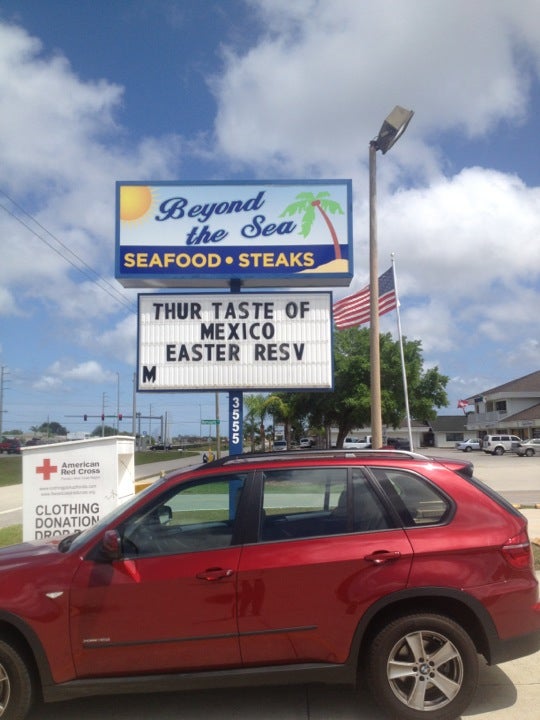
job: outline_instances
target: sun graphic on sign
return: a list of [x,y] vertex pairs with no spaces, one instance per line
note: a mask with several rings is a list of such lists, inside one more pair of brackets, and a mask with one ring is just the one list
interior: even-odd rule
[[142,185],[122,185],[120,188],[120,220],[127,222],[139,221],[146,215],[152,206],[154,201],[154,197],[150,187]]

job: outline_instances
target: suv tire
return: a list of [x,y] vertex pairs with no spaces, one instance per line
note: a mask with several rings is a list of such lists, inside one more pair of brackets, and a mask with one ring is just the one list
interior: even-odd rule
[[0,640],[0,716],[2,720],[20,720],[26,716],[30,709],[33,699],[33,682],[28,667],[19,651],[12,645]]
[[495,447],[492,453],[492,455],[496,455],[499,456],[503,455],[505,451],[504,447],[500,446],[496,446],[498,447]]
[[458,717],[469,704],[477,688],[479,671],[475,646],[463,628],[448,617],[429,613],[420,613],[400,617],[382,628],[371,643],[368,655],[368,676],[371,690],[376,701],[393,717],[402,720],[421,720],[436,715],[437,720],[450,720]]

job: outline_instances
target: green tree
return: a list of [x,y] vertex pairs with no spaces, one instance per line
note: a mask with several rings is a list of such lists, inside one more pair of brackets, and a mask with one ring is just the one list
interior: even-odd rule
[[246,415],[247,420],[259,424],[259,433],[261,445],[261,448],[264,452],[266,448],[266,443],[265,420],[268,413],[267,397],[259,394],[245,396],[244,401],[248,411]]
[[[336,332],[334,336],[334,390],[330,393],[304,393],[299,396],[297,408],[306,412],[311,427],[325,427],[328,431],[331,426],[338,428],[337,447],[342,447],[344,440],[352,429],[371,425],[370,361],[370,334],[367,328],[352,328]],[[436,409],[449,405],[445,388],[450,378],[440,374],[436,366],[424,372],[420,341],[408,341],[404,337],[403,344],[409,399],[409,407],[412,417],[424,421],[436,417]],[[394,428],[401,427],[406,415],[399,340],[393,340],[391,333],[380,336],[381,356],[381,403],[383,424]]]
[[285,429],[285,438],[289,448],[291,444],[291,429],[295,414],[295,409],[294,402],[285,394],[276,393],[269,396],[266,401],[266,406],[269,412],[273,415],[274,421],[283,422]]
[[249,441],[250,448],[251,452],[255,452],[256,445],[259,443],[260,437],[260,427],[258,422],[246,415],[243,422],[243,439]]
[[103,426],[103,433],[102,430],[102,426],[98,424],[94,429],[91,434],[92,437],[113,436],[117,435],[118,433],[117,429],[113,427],[106,425]]
[[39,426],[34,426],[30,428],[33,432],[38,433],[44,434],[48,436],[63,436],[67,435],[68,431],[64,426],[57,422],[48,422],[44,422]]

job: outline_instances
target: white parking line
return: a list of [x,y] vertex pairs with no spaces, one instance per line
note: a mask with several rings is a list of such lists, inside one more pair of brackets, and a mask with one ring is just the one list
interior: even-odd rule
[[2,511],[0,511],[0,515],[6,514],[22,510],[22,506],[18,507]]

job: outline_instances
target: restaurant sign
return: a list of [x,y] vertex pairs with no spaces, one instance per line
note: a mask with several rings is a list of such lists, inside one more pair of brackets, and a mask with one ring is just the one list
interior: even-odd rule
[[185,391],[254,390],[333,389],[331,292],[296,292],[261,293],[139,294],[138,333],[138,390],[142,392]]
[[234,284],[246,287],[349,285],[353,275],[352,206],[351,180],[320,180],[312,181],[211,182],[197,183],[165,182],[116,182],[116,277],[124,287],[156,288],[165,287],[228,287]]

